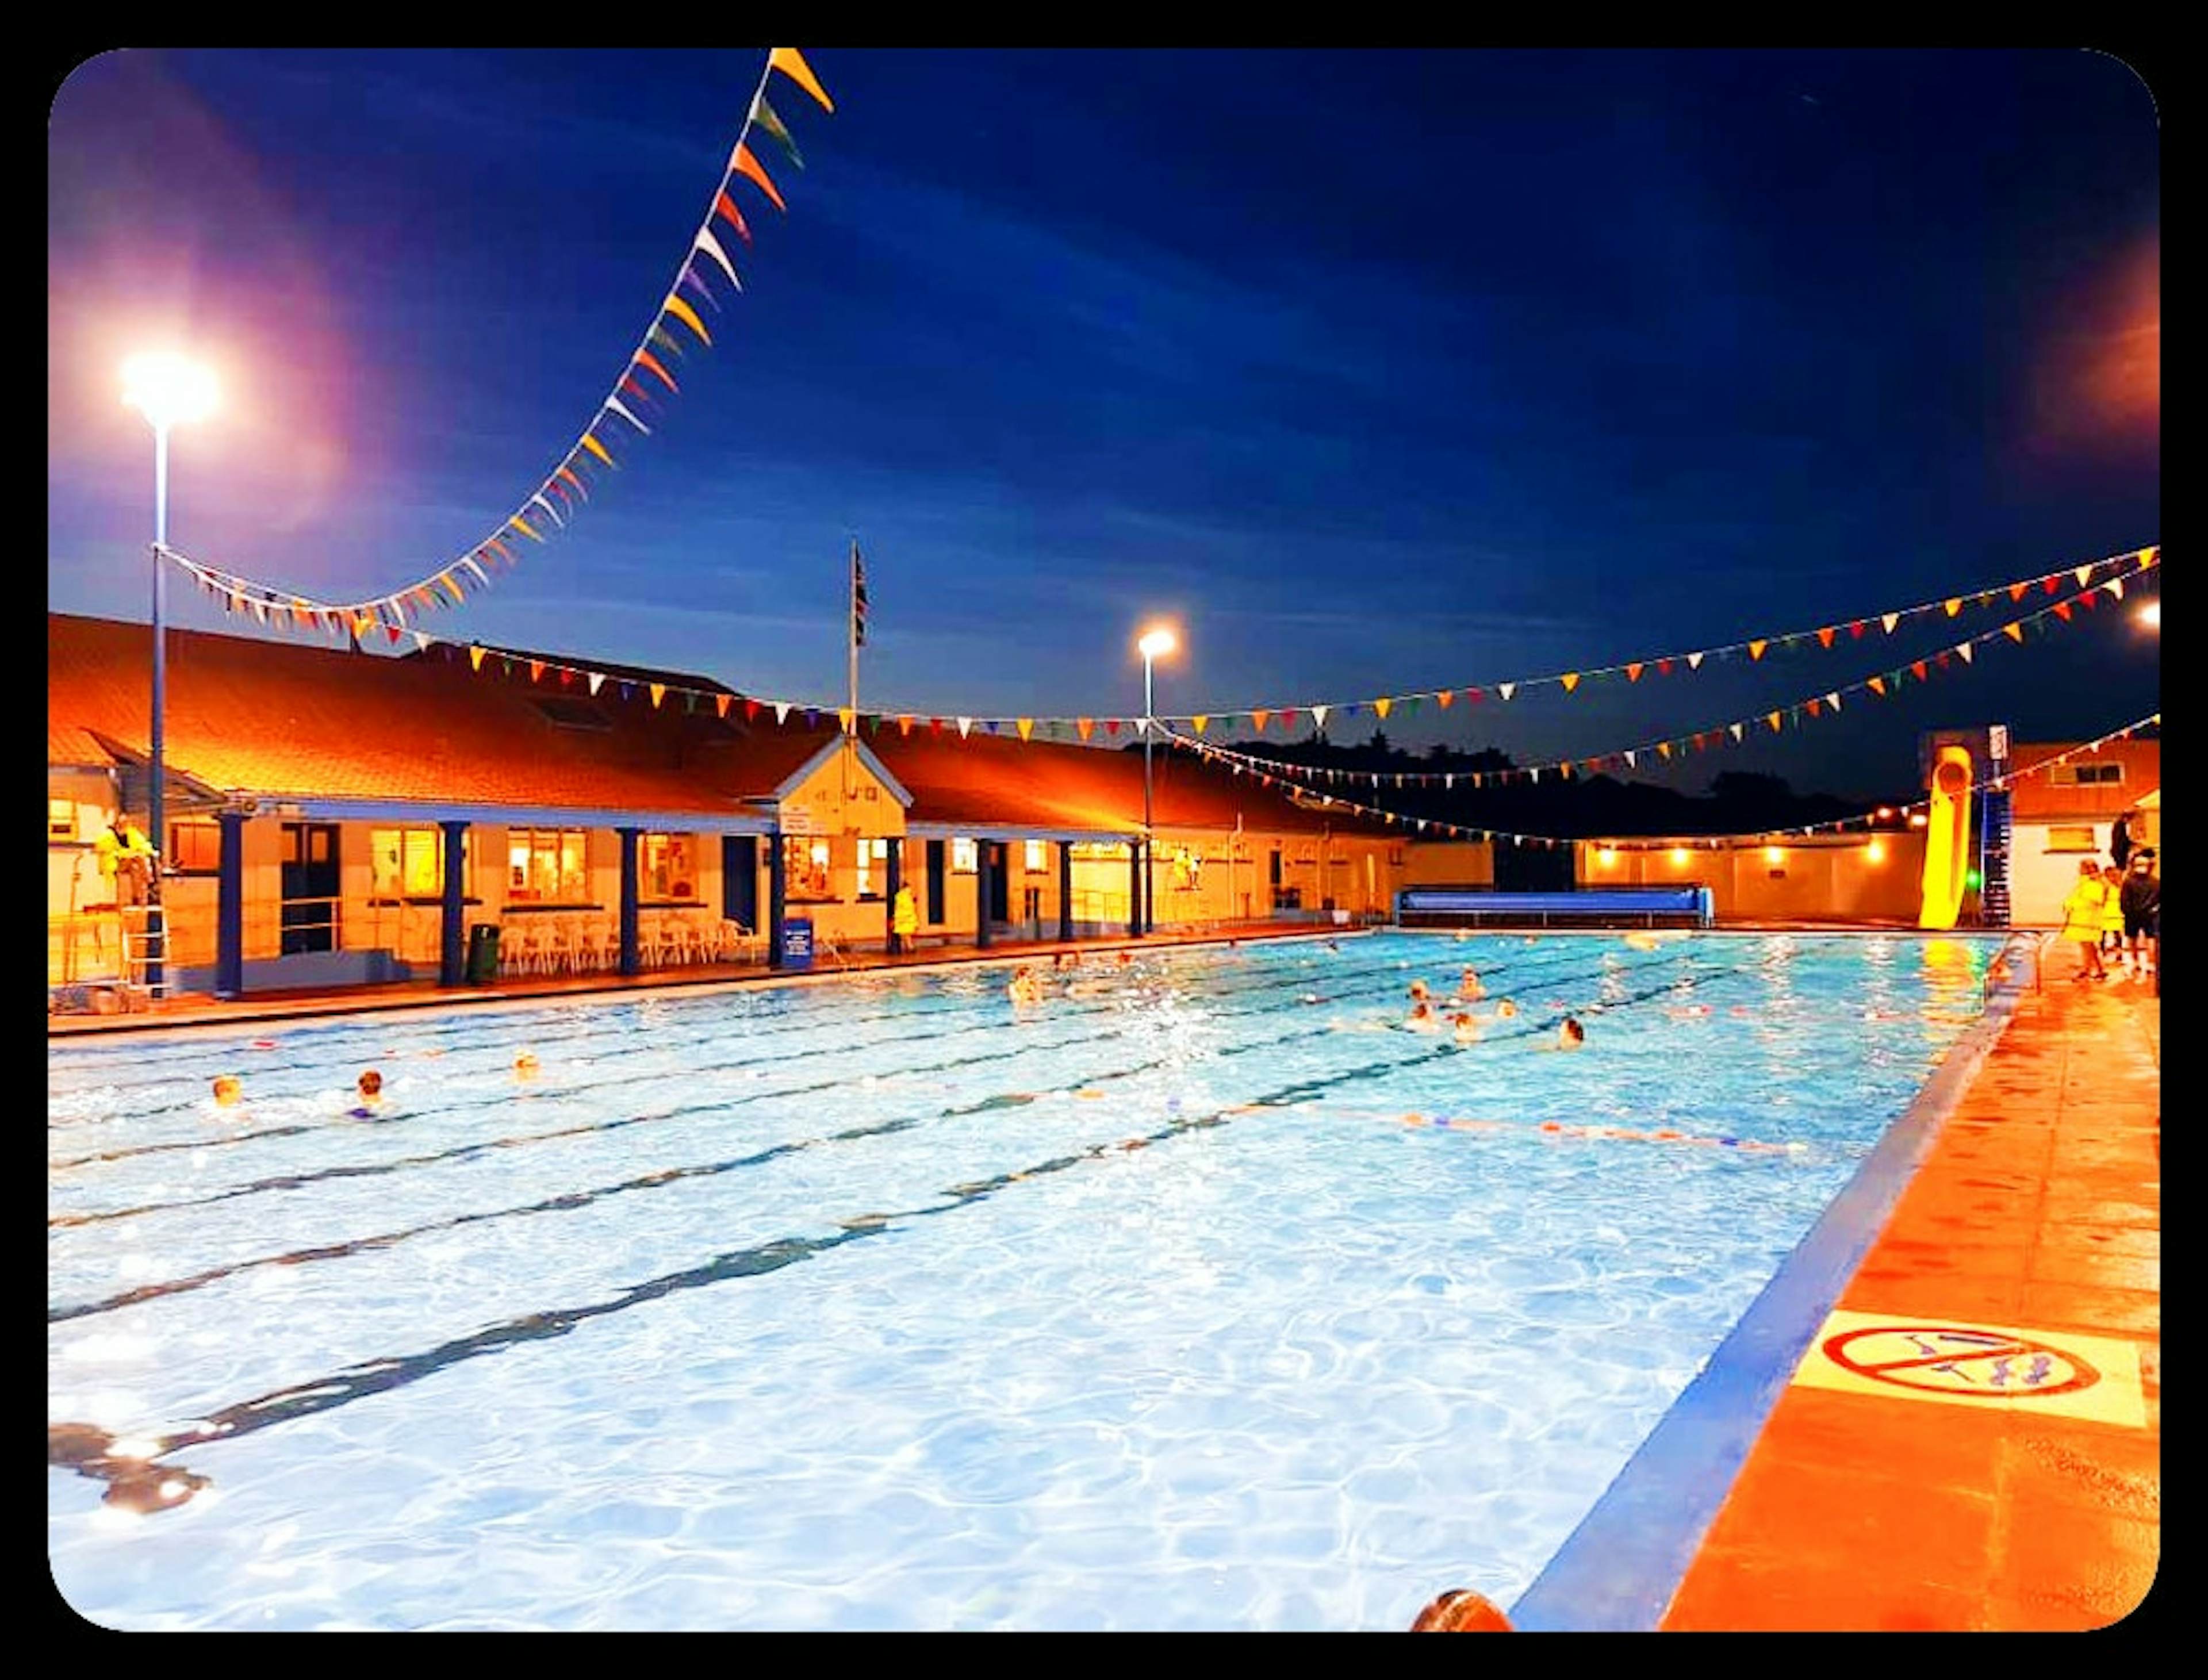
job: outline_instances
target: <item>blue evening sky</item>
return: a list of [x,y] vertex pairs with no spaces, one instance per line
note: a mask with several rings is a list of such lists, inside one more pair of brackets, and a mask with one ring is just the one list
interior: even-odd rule
[[[1160,670],[1161,711],[1221,711],[1510,680],[1845,620],[2158,542],[2158,127],[2152,94],[2118,61],[2090,52],[867,51],[806,48],[836,115],[777,75],[770,94],[806,157],[801,173],[758,138],[790,213],[733,185],[756,236],[703,352],[574,527],[435,627],[445,634],[707,672],[747,691],[833,704],[843,690],[845,553],[860,538],[875,601],[861,704],[933,713],[1122,713],[1140,710],[1133,633],[1152,615],[1179,621],[1187,651]],[[173,343],[218,365],[225,409],[172,447],[171,540],[195,556],[326,599],[387,591],[458,556],[495,526],[567,451],[641,334],[709,201],[765,50],[632,51],[128,51],[81,66],[53,106],[49,173],[49,601],[58,609],[145,618],[152,505],[149,435],[117,399],[123,356]],[[1909,786],[1921,729],[2007,720],[2025,741],[2093,735],[2158,707],[2158,646],[2107,610],[1916,688],[1672,772],[1689,789],[1736,767],[1846,794]],[[2000,621],[1978,614],[1904,638],[1436,715],[1389,732],[1540,756],[1592,754],[1800,700]],[[243,630],[187,589],[178,622]]]

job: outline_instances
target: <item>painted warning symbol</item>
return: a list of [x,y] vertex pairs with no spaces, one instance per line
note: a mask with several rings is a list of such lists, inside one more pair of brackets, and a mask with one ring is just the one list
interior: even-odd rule
[[2137,1348],[2133,1343],[2092,1336],[1850,1311],[1831,1313],[1794,1375],[1798,1384],[1845,1392],[2079,1418],[2139,1427],[2145,1422]]
[[1863,1328],[1833,1335],[1823,1343],[1823,1355],[1844,1369],[1880,1382],[1946,1395],[1990,1398],[2039,1398],[2084,1389],[2099,1381],[2099,1374],[2082,1356],[2023,1337],[1930,1325]]

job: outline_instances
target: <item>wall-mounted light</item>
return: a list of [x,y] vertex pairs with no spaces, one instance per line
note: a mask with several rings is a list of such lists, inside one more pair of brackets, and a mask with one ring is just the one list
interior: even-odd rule
[[1865,849],[1867,861],[1873,865],[1881,863],[1885,860],[1886,851],[1883,842],[1873,838]]
[[1929,819],[1926,814],[1921,812],[1912,812],[1909,818],[1909,825],[1913,828],[1923,828],[1928,826]]
[[1684,867],[1689,863],[1690,856],[1689,850],[1683,847],[1673,847],[1670,854],[1671,861],[1675,867]]
[[1764,858],[1767,864],[1776,866],[1783,863],[1785,856],[1784,849],[1776,845],[1767,845],[1764,849]]
[[1604,846],[1598,849],[1597,857],[1599,864],[1605,867],[1611,867],[1616,861],[1617,854],[1614,847]]

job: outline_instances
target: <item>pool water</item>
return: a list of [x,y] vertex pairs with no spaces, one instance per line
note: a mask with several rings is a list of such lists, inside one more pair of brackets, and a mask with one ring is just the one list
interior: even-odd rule
[[[93,1622],[123,1629],[1401,1629],[1438,1590],[1470,1587],[1507,1605],[1533,1579],[1980,1009],[1994,939],[1851,935],[1475,936],[1384,933],[1089,960],[1016,1010],[999,966],[854,977],[822,984],[377,1017],[55,1047],[50,1053],[50,1563],[66,1600]],[[1413,978],[1446,995],[1467,964],[1521,1010],[1467,1046],[1401,1027]],[[382,1071],[384,1101],[359,1115],[355,1074]],[[1551,1050],[1567,1011],[1587,1026],[1584,1049]],[[239,1074],[244,1101],[218,1109],[209,1082]]]

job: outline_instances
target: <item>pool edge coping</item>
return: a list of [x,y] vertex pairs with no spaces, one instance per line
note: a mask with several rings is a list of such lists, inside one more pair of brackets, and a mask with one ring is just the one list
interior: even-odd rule
[[1509,1611],[1513,1626],[1526,1632],[1655,1632],[1803,1354],[1859,1268],[1971,1083],[2013,1020],[2026,984],[2013,965],[1976,1022],[1950,1047],[1940,1065],[1785,1258],[1698,1371]]

